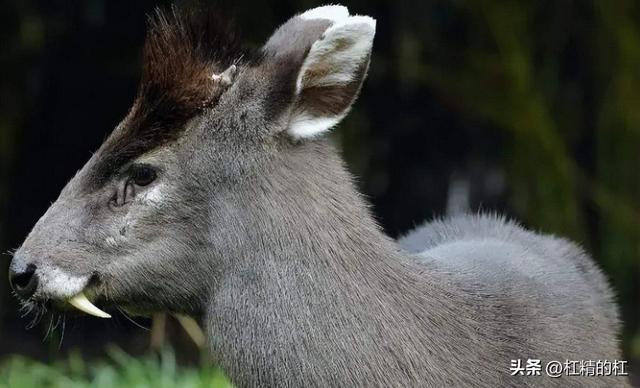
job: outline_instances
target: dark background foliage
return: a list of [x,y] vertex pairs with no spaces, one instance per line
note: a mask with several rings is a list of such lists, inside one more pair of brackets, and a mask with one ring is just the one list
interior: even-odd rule
[[[357,105],[334,135],[362,189],[372,203],[375,214],[389,234],[398,236],[426,219],[467,210],[498,211],[518,219],[532,229],[574,238],[594,256],[613,283],[622,309],[624,357],[637,364],[640,357],[640,4],[631,0],[605,1],[589,0],[491,1],[423,0],[419,2],[357,0],[344,2],[352,12],[374,16],[379,21],[370,74]],[[4,251],[17,247],[72,175],[78,170],[127,111],[136,90],[146,18],[158,1],[3,1],[0,22],[0,247]],[[86,354],[102,354],[105,343],[114,342],[136,354],[148,348],[149,336],[122,316],[107,322],[83,318],[67,319],[60,352],[61,329],[43,341],[48,321],[26,331],[4,275],[11,256],[0,258],[0,358],[16,352],[50,360],[78,346]],[[216,7],[237,20],[238,28],[249,44],[258,47],[276,27],[293,14],[318,5],[316,1],[286,0],[269,2],[249,1],[219,1]],[[175,346],[187,348],[180,328],[168,324]]]

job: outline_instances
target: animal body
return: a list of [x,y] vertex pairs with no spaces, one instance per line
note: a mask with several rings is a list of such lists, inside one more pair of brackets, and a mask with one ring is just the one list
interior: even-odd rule
[[97,316],[109,316],[95,305],[116,305],[134,312],[167,311],[195,316],[205,327],[212,354],[238,387],[260,386],[601,387],[627,385],[623,377],[571,377],[523,376],[509,372],[513,360],[540,359],[543,364],[551,360],[620,360],[617,338],[618,315],[606,280],[583,250],[566,240],[531,232],[496,215],[472,215],[432,222],[395,241],[384,235],[353,183],[337,150],[323,136],[347,114],[367,74],[376,26],[371,17],[350,15],[344,6],[322,6],[297,15],[281,26],[255,55],[242,54],[220,29],[200,12],[181,11],[159,12],[152,18],[145,48],[141,84],[131,111],[62,192],[16,252],[11,265],[11,284],[25,304],[53,303],[63,307],[70,304]]

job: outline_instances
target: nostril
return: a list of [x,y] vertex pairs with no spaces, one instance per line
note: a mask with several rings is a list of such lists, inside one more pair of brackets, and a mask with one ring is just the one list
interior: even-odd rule
[[13,284],[17,287],[22,288],[27,287],[32,280],[35,273],[35,266],[30,264],[24,272],[15,274],[12,279]]
[[30,298],[35,292],[37,288],[38,284],[38,278],[36,274],[36,266],[32,264],[27,266],[24,272],[16,273],[12,273],[10,277],[11,286],[16,292],[20,296],[25,299]]

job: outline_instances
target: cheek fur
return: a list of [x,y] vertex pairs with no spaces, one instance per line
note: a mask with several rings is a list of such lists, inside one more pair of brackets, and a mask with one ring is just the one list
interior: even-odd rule
[[104,242],[107,247],[110,248],[115,248],[118,246],[118,242],[116,238],[112,236],[108,236],[110,237],[106,237]]
[[160,205],[163,203],[165,196],[163,191],[164,185],[159,184],[151,188],[143,193],[141,193],[140,200],[143,204],[154,205]]
[[103,241],[105,247],[112,249],[122,248],[125,243],[131,238],[130,232],[136,229],[137,224],[144,225],[145,221],[141,221],[142,218],[154,217],[152,213],[157,211],[164,205],[166,197],[164,187],[164,185],[157,185],[140,193],[137,197],[135,201],[131,203],[129,209],[117,226],[110,235],[105,237]]

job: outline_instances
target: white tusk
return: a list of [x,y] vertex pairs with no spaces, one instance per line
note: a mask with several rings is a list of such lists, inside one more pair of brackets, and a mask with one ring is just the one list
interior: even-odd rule
[[110,318],[112,316],[103,311],[98,308],[90,302],[83,292],[82,292],[71,298],[68,302],[70,304],[79,310],[91,315],[102,318]]

